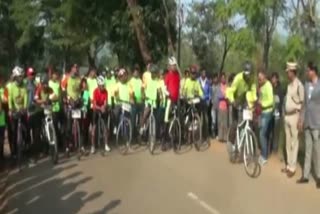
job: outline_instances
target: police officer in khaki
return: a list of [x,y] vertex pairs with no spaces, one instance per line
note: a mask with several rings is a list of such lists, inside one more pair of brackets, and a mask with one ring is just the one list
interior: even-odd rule
[[281,171],[286,173],[288,177],[293,177],[296,171],[297,159],[298,152],[299,146],[299,137],[298,139],[299,132],[298,125],[300,120],[300,116],[302,108],[302,105],[304,101],[304,87],[300,80],[297,77],[297,63],[292,62],[288,62],[286,71],[288,76],[289,82],[287,89],[287,95],[286,93],[284,112],[285,116],[284,120],[285,124],[286,144],[287,160],[286,164],[286,168]]

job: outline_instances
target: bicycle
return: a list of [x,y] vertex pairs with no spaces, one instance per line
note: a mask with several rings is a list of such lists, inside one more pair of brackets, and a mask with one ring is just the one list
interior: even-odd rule
[[184,123],[184,130],[186,134],[185,138],[188,142],[189,140],[190,136],[193,144],[194,144],[197,151],[200,151],[203,144],[202,137],[202,120],[200,116],[196,107],[196,105],[200,104],[201,100],[199,97],[194,97],[196,98],[191,98],[187,99],[187,104],[188,102],[189,106],[186,112],[186,117]]
[[[232,163],[236,162],[236,159],[241,158],[241,153],[243,156],[244,165],[246,173],[249,177],[256,177],[261,167],[258,161],[258,148],[257,139],[254,133],[250,127],[250,122],[253,118],[253,113],[250,109],[246,108],[242,110],[242,117],[243,115],[242,121],[237,124],[235,123],[229,128],[227,142],[227,148],[230,159]],[[236,136],[234,137],[230,135],[234,134],[232,132],[236,127]],[[235,138],[236,142],[232,143],[231,138]],[[241,112],[241,109],[238,109],[238,116]]]
[[145,133],[144,136],[148,136],[148,147],[151,154],[153,155],[155,151],[156,147],[156,120],[154,114],[154,107],[155,101],[147,98],[146,100],[152,101],[151,102],[151,104],[148,104],[150,110],[148,118],[145,124],[144,125],[143,129]]
[[119,122],[116,134],[116,142],[117,148],[122,155],[125,155],[130,149],[132,138],[132,126],[130,117],[131,109],[131,104],[128,102],[124,101],[120,101],[121,103],[121,107],[120,122]]
[[71,110],[72,128],[72,135],[73,145],[78,149],[78,153],[77,157],[79,161],[81,158],[85,153],[82,143],[81,135],[80,130],[80,121],[82,112],[80,108],[71,109],[71,107],[69,107],[70,112]]
[[96,128],[97,136],[97,141],[100,148],[100,149],[103,148],[101,151],[101,153],[104,157],[105,153],[105,151],[104,147],[107,141],[108,136],[107,133],[107,128],[101,111],[97,111],[98,116],[97,125],[96,123],[97,130]]
[[173,147],[175,153],[178,153],[181,149],[181,125],[178,112],[178,106],[176,105],[174,105],[172,111],[172,116],[169,123],[169,128],[168,132],[172,147]]
[[26,116],[25,115],[25,113],[21,111],[20,111],[13,113],[13,118],[17,119],[17,129],[16,133],[17,135],[16,139],[17,147],[17,160],[18,170],[21,171],[23,158],[23,152],[24,152],[26,147],[26,143],[25,138],[27,130],[25,126],[22,122],[22,117]]
[[52,107],[51,105],[47,105],[45,106],[44,107],[44,114],[45,116],[43,120],[42,133],[43,136],[49,145],[49,152],[53,164],[57,164],[58,162],[58,148],[57,137],[55,127],[53,122],[52,111]]

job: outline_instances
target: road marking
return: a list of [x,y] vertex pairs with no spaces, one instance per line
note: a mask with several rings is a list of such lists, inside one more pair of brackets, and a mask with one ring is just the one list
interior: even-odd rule
[[204,201],[203,201],[195,194],[191,192],[190,191],[187,195],[188,197],[198,203],[199,205],[210,213],[213,214],[221,214],[220,212],[212,207]]

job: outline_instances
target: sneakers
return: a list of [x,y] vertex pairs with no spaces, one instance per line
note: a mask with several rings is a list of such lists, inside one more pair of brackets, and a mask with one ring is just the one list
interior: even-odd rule
[[260,156],[259,160],[259,164],[262,166],[266,164],[267,164],[267,160],[265,159],[261,156]]
[[91,152],[89,153],[94,154],[95,152],[95,147],[93,146],[91,146]]
[[110,152],[111,150],[109,146],[107,145],[109,144],[105,144],[105,150],[106,152]]
[[117,133],[117,129],[118,128],[114,127],[113,132],[114,135],[118,134]]

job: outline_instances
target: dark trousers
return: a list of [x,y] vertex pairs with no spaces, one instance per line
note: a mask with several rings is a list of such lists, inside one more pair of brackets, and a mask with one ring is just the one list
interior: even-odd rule
[[279,118],[275,118],[275,116],[273,116],[271,122],[270,121],[269,133],[270,133],[269,137],[270,145],[270,149],[269,147],[270,152],[277,152],[279,147],[279,143],[281,124],[281,119]]
[[4,147],[5,131],[6,127],[5,126],[1,126],[3,127],[0,127],[0,159],[4,159]]

